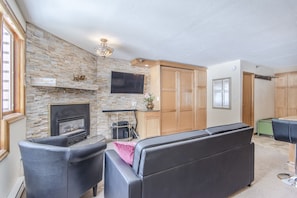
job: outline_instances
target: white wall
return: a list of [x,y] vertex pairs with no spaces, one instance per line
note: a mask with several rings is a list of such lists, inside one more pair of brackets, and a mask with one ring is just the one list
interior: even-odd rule
[[[241,122],[241,89],[242,85],[240,73],[240,60],[232,61],[220,64],[209,66],[207,72],[207,96],[208,100],[207,105],[207,127],[237,122]],[[231,76],[231,109],[212,109],[212,80],[214,79],[227,78]]]
[[[265,118],[270,118],[274,117],[274,80],[273,78],[270,82],[269,80],[264,80],[255,78],[254,81],[254,127],[256,127],[256,124],[258,120]],[[241,65],[242,71],[248,72],[260,75],[269,76],[273,76],[274,72],[272,68],[270,68],[262,66],[258,66],[252,63],[245,61],[241,61]]]
[[[207,126],[209,127],[224,124],[239,122],[242,120],[242,78],[243,72],[248,72],[261,75],[273,76],[274,74],[273,69],[261,66],[257,66],[254,64],[246,61],[240,60],[237,60],[228,62],[211,66],[209,66],[207,71],[208,77],[208,91],[207,96],[208,100],[207,113]],[[255,123],[254,128],[258,119],[269,118],[274,116],[274,80],[268,81],[267,80],[255,79],[254,82],[254,119]],[[231,89],[231,109],[212,109],[212,80],[219,78],[225,78],[227,77],[231,77],[232,88]]]
[[15,0],[6,0],[9,6],[20,23],[23,29],[26,30],[26,23],[23,16],[18,7]]
[[10,142],[9,140],[10,147],[10,151],[7,157],[0,162],[0,197],[8,197],[9,194],[12,189],[16,183],[18,178],[22,176],[23,176],[23,172],[19,149],[18,144],[19,141],[25,139],[26,127],[26,119],[23,119],[10,124],[10,136],[9,134]]

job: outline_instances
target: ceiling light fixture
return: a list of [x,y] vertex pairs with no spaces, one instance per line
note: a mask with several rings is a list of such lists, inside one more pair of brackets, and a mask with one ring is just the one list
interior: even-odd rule
[[100,45],[95,48],[95,51],[98,56],[104,57],[104,58],[109,56],[112,55],[112,54],[114,50],[113,48],[107,46],[107,42],[108,40],[104,38],[101,38],[100,41],[101,41]]

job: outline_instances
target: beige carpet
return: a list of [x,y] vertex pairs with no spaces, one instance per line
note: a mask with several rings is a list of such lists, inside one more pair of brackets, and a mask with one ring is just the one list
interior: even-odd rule
[[[251,187],[247,187],[243,189],[230,197],[235,198],[297,198],[297,188],[287,185],[277,178],[277,174],[284,172],[293,174],[293,168],[287,164],[288,156],[288,144],[277,141],[270,137],[254,135],[253,140],[255,143],[255,179]],[[97,198],[104,198],[103,187],[103,181],[99,185]],[[92,198],[92,191],[88,191],[82,198]],[[112,148],[112,144],[108,143],[108,148]]]
[[275,141],[272,137],[254,135],[253,140],[255,143],[255,179],[251,186],[244,189],[232,196],[236,198],[246,198],[251,197],[258,198],[267,198],[265,197],[274,198],[293,198],[297,197],[297,188],[287,185],[277,178],[277,173],[287,173],[294,174],[294,167],[293,167],[287,163],[288,159],[288,144],[279,141]]

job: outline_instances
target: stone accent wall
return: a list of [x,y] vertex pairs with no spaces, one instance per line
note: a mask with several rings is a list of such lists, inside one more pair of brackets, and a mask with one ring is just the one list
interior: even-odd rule
[[[120,120],[128,120],[127,114],[111,115],[102,113],[102,109],[120,109],[131,108],[133,102],[137,103],[136,108],[144,108],[143,98],[143,94],[110,94],[110,83],[111,71],[118,71],[145,74],[145,93],[149,88],[149,68],[131,67],[129,61],[110,58],[104,58],[98,57],[39,28],[31,24],[27,24],[26,41],[26,96],[27,138],[45,137],[49,135],[49,116],[48,105],[53,104],[86,103],[90,103],[91,115],[91,136],[97,134],[103,135],[107,138],[111,137],[110,125],[117,117]],[[87,86],[96,84],[100,87],[97,91],[88,90],[51,87],[31,86],[31,78],[38,78],[36,77],[49,78],[55,78],[59,85],[71,86],[80,85]],[[80,74],[86,75],[87,80],[80,82],[73,81],[73,75]]]
[[141,94],[110,94],[111,75],[111,71],[117,71],[131,73],[144,74],[145,76],[144,92],[148,92],[149,88],[149,83],[150,79],[149,74],[149,69],[140,67],[130,66],[129,62],[122,60],[116,59],[102,58],[98,57],[97,62],[97,77],[99,88],[97,95],[98,112],[97,117],[97,130],[105,134],[107,138],[111,138],[111,131],[110,127],[113,122],[122,121],[130,121],[130,123],[135,124],[133,112],[115,113],[102,113],[102,110],[111,109],[126,109],[133,108],[132,103],[136,103],[136,109],[145,109],[144,100],[143,102],[144,96]]

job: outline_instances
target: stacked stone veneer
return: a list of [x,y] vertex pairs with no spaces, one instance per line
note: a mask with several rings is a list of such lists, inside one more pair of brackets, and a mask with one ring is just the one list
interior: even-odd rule
[[[111,109],[124,109],[132,107],[132,103],[136,103],[136,109],[144,109],[143,94],[111,94],[110,89],[111,71],[116,71],[145,74],[145,91],[149,90],[149,69],[140,67],[130,66],[130,61],[110,58],[104,58],[98,57],[35,26],[31,24],[27,24],[26,41],[26,105],[27,127],[27,138],[33,138],[49,136],[49,104],[56,104],[90,103],[90,115],[91,119],[90,128],[90,136],[98,134],[103,135],[107,138],[111,138],[111,131],[110,127],[112,123],[118,120],[130,120],[132,124],[136,124],[132,114],[125,113],[113,114],[102,113],[102,110]],[[55,78],[58,84],[66,87],[78,85],[88,88],[91,85],[98,85],[98,90],[92,90],[36,86],[31,85],[31,78]],[[86,76],[87,80],[80,82],[73,81],[73,75],[82,74]]]

